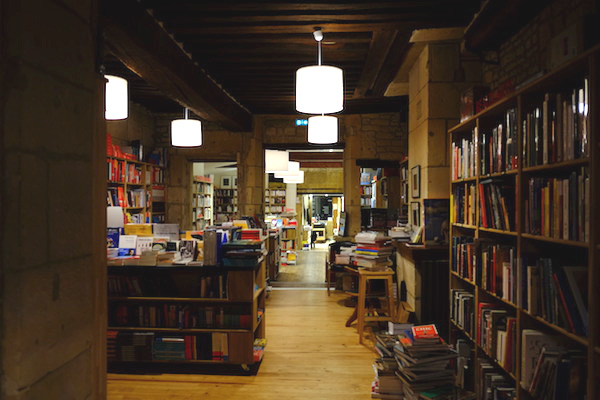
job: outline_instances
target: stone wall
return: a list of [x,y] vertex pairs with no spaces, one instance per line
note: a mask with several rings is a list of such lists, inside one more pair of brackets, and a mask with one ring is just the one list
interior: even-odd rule
[[0,92],[1,222],[1,285],[0,346],[1,352],[0,399],[93,399],[105,397],[105,352],[102,339],[105,329],[105,241],[105,146],[103,112],[103,80],[96,72],[96,2],[92,0],[70,1],[5,0],[0,7],[0,86]]
[[111,121],[106,121],[106,129],[113,139],[113,143],[123,146],[129,145],[132,140],[140,140],[144,146],[154,146],[155,124],[155,116],[148,110],[142,106],[129,101],[129,114],[128,119]]
[[[594,0],[555,0],[530,21],[527,25],[500,46],[497,54],[497,63],[483,63],[483,83],[493,90],[510,79],[516,86],[539,73],[547,72],[551,67],[550,60],[550,48],[551,40],[570,26],[583,22],[584,17],[592,12],[594,8]],[[491,59],[496,58],[495,54],[485,55]]]

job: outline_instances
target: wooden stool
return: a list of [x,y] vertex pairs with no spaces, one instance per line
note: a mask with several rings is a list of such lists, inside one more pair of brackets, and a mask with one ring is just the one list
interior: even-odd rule
[[[395,304],[393,292],[393,277],[395,272],[391,270],[381,271],[368,271],[360,269],[358,271],[359,278],[357,312],[357,328],[359,336],[359,343],[363,344],[363,334],[365,322],[378,321],[393,321],[395,316]],[[373,280],[386,280],[387,316],[373,316],[369,317],[365,316],[365,306],[367,294],[367,289],[368,281]]]

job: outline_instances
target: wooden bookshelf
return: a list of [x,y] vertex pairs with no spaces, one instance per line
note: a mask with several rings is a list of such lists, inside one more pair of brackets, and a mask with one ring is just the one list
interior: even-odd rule
[[213,183],[211,178],[202,176],[194,176],[192,180],[191,190],[192,220],[193,229],[198,230],[202,230],[208,226],[213,225],[214,217],[213,203],[214,189]]
[[[448,131],[452,143],[473,143],[467,151],[466,164],[473,160],[474,175],[462,178],[452,167],[449,180],[452,192],[457,194],[458,210],[465,213],[473,211],[475,224],[467,224],[457,214],[451,217],[450,236],[454,245],[467,245],[479,264],[485,246],[502,246],[513,249],[514,260],[527,269],[545,259],[551,275],[561,267],[580,266],[583,272],[587,271],[586,303],[588,312],[587,335],[576,333],[560,316],[558,311],[548,311],[559,322],[553,323],[538,310],[538,314],[532,313],[519,293],[524,285],[522,270],[515,277],[516,290],[509,286],[513,300],[501,295],[505,288],[496,286],[494,291],[463,276],[460,269],[455,271],[453,243],[450,246],[450,289],[460,289],[467,296],[472,296],[476,333],[481,326],[477,313],[479,303],[497,304],[496,310],[506,310],[508,317],[516,319],[515,371],[509,371],[483,350],[476,340],[455,321],[450,322],[450,340],[453,344],[457,338],[467,338],[476,350],[472,373],[475,389],[479,387],[477,367],[480,358],[498,367],[501,374],[513,381],[517,400],[534,398],[520,383],[525,377],[521,367],[523,329],[534,329],[554,337],[564,348],[580,350],[585,360],[587,398],[598,398],[600,394],[600,382],[597,378],[600,364],[600,273],[597,269],[600,258],[600,227],[598,223],[600,212],[594,207],[600,200],[600,135],[596,132],[600,127],[600,113],[597,105],[600,101],[600,47],[594,47],[555,70],[519,89],[511,95],[452,128]],[[587,189],[586,198],[575,203],[586,212],[580,215],[557,212],[557,207],[545,205],[550,212],[542,215],[542,232],[550,230],[550,235],[534,233],[533,216],[539,210],[529,205],[529,199],[543,199],[531,197],[538,179],[542,184],[541,189],[549,191],[552,183],[567,181],[570,176],[577,176],[575,188],[579,195]],[[535,110],[547,107],[550,111],[559,100],[570,101],[569,92],[581,96],[585,78],[588,84],[587,126],[579,104],[573,130],[567,132],[578,139],[552,143],[552,136],[543,136],[545,125],[535,120]],[[481,174],[482,163],[486,163],[483,135],[490,135],[495,126],[502,123],[507,134],[506,124],[509,109],[516,122],[516,166],[504,152],[500,158],[504,170]],[[509,231],[483,226],[480,184],[495,183],[510,196],[515,205],[509,210],[508,217],[513,218]],[[549,111],[549,131],[558,136],[568,131],[560,131],[563,121]],[[570,224],[557,223],[556,215],[569,216],[573,224],[579,224],[581,229],[569,230]],[[582,142],[577,126],[586,128],[588,146],[585,152]],[[570,150],[575,152],[566,158],[566,150],[556,150],[563,144],[566,149],[578,143],[582,151]],[[472,192],[468,191],[474,186],[474,209],[463,202]],[[526,140],[535,137],[536,131],[542,147],[533,149],[533,144]],[[550,191],[545,200],[555,201],[561,192]],[[451,160],[456,151],[451,143],[449,150]],[[585,220],[589,220],[589,231],[585,232]],[[560,308],[562,303],[558,300],[552,300]],[[559,285],[551,281],[546,286]],[[533,123],[539,123],[537,132]],[[493,278],[502,282],[501,276]],[[589,190],[585,180],[589,178]]]
[[[157,338],[188,339],[193,336],[214,339],[214,334],[226,335],[228,360],[209,359],[169,360],[159,359],[137,359],[137,351],[133,357],[122,358],[119,337],[111,344],[115,349],[108,363],[109,371],[127,368],[138,371],[143,370],[145,364],[149,369],[164,365],[167,369],[169,364],[193,365],[198,364],[236,364],[245,367],[257,363],[253,351],[255,339],[265,338],[266,259],[262,257],[254,267],[194,266],[163,265],[157,266],[108,266],[109,294],[108,301],[109,319],[108,324],[109,338],[114,335],[150,334],[152,349],[145,348],[146,354],[154,354],[154,343]],[[187,325],[180,319],[173,327],[161,311],[170,307],[180,307],[176,313],[187,311],[196,315],[201,323],[196,325]],[[202,280],[210,277],[215,285],[218,281],[220,297],[194,297]],[[134,296],[126,295],[137,283],[138,281],[143,293]],[[180,292],[177,296],[166,296],[160,292],[166,290]],[[207,327],[203,322],[205,317],[209,322],[208,311],[213,317]],[[115,286],[114,282],[124,280],[127,284]],[[222,320],[217,319],[219,314],[224,315]],[[128,310],[131,314],[123,314],[123,310]],[[143,308],[154,306],[152,310]]]
[[[111,156],[107,155],[107,205],[120,205],[118,199],[120,195],[118,191],[122,191],[122,196],[124,201],[123,206],[124,211],[132,213],[134,219],[130,222],[143,223],[164,222],[164,177],[164,167],[158,165],[135,160]],[[132,205],[130,195],[133,192],[141,193],[141,204],[137,205]],[[154,198],[154,192],[157,187],[161,188],[163,197],[162,206]],[[116,194],[112,193],[116,190]],[[112,200],[108,199],[112,196]]]
[[238,212],[238,194],[236,188],[215,188],[214,193],[214,218],[215,222],[220,222],[233,221]]

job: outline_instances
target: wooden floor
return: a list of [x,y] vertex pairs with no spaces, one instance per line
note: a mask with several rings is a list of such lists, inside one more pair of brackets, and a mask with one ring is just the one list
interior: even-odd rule
[[343,327],[352,310],[337,303],[346,296],[332,293],[330,298],[325,290],[276,290],[271,293],[267,306],[267,333],[268,343],[263,362],[257,376],[175,375],[134,375],[108,374],[108,398],[115,400],[191,399],[246,400],[291,400],[324,399],[365,400],[370,398],[370,387],[373,377],[372,362],[375,356],[373,352],[358,344],[356,329]]
[[277,279],[273,284],[277,286],[316,286],[325,287],[325,264],[327,253],[327,244],[317,244],[317,248],[310,250],[301,250],[297,251],[297,263],[294,265],[281,265]]

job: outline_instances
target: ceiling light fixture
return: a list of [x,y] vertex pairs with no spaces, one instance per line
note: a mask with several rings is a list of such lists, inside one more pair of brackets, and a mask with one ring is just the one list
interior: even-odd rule
[[188,119],[188,109],[185,107],[184,115],[184,119],[178,119],[171,121],[171,144],[175,147],[199,147],[203,144],[201,121],[193,119]]
[[265,152],[265,173],[272,173],[284,171],[288,171],[289,155],[288,151],[272,150],[267,149]]
[[343,78],[343,73],[342,69],[332,66],[322,65],[321,42],[323,38],[323,34],[320,28],[315,28],[313,35],[318,45],[318,65],[315,65],[299,68],[296,73],[296,110],[303,113],[312,114],[325,114],[343,111],[343,99],[344,95]]
[[111,75],[104,75],[107,81],[105,85],[105,120],[120,120],[128,118],[128,82],[123,78]]
[[290,161],[288,163],[288,170],[286,171],[276,171],[274,174],[275,178],[284,178],[294,176],[298,176],[300,171],[300,162]]
[[308,142],[315,144],[330,144],[338,142],[338,121],[336,116],[327,116],[321,115],[321,116],[308,117]]
[[301,184],[304,183],[304,171],[299,171],[299,175],[297,176],[284,177],[283,179],[284,183],[289,184],[293,183],[297,184]]

